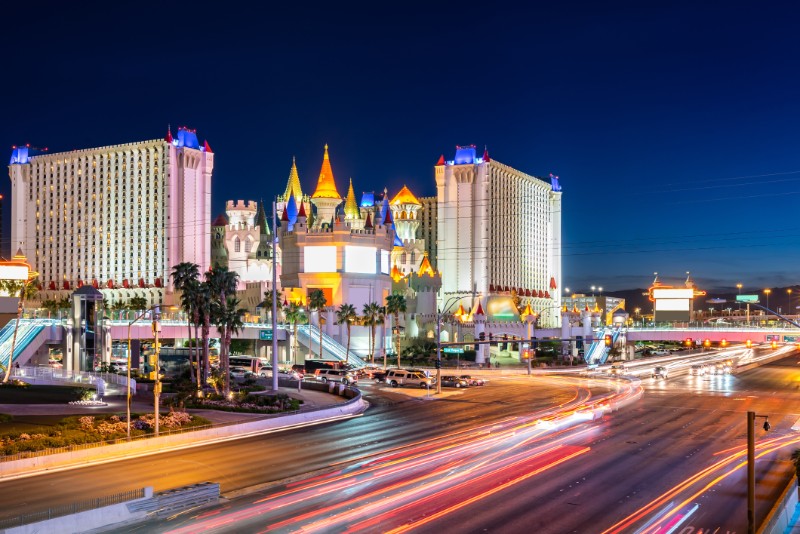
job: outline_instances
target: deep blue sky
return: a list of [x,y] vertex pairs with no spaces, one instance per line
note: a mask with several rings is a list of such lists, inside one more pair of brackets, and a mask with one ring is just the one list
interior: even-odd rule
[[[680,281],[688,270],[704,288],[731,286],[738,282],[754,288],[798,283],[800,215],[795,208],[800,194],[800,9],[789,2],[694,2],[532,3],[520,9],[487,2],[432,6],[432,2],[374,3],[370,6],[344,7],[335,2],[258,7],[234,3],[16,3],[5,7],[0,43],[7,59],[0,91],[5,107],[0,127],[0,147],[27,142],[59,151],[153,138],[163,135],[168,123],[193,127],[215,150],[214,216],[223,210],[225,199],[269,199],[284,189],[292,156],[296,155],[304,190],[313,190],[326,142],[341,194],[352,175],[357,191],[388,188],[393,194],[406,182],[418,196],[434,195],[433,166],[441,153],[452,159],[455,144],[487,145],[493,158],[534,175],[559,174],[563,188],[563,268],[565,285],[576,291],[596,284],[609,290],[648,286],[655,270],[668,281]],[[11,184],[4,180],[0,192],[7,195]]]

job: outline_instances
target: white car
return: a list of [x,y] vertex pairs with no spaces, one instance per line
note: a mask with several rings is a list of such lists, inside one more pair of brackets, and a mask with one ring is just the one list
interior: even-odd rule
[[244,379],[254,374],[243,367],[237,367],[235,366],[230,368],[230,377],[237,379]]

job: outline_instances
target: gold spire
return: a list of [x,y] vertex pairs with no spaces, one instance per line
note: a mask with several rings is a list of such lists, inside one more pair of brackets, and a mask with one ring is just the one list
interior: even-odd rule
[[322,165],[317,186],[312,198],[320,198],[337,199],[341,200],[341,197],[337,191],[330,163],[328,152],[328,146],[326,143]]
[[353,220],[360,219],[360,211],[359,211],[355,196],[352,181],[352,177],[350,180],[349,187],[345,203],[344,211],[345,213],[345,220]]
[[395,262],[391,271],[391,275],[392,279],[396,282],[398,282],[404,278],[404,276],[397,266]]
[[421,206],[421,204],[412,192],[404,185],[402,189],[398,193],[390,202],[391,205],[408,204],[412,204]]
[[286,203],[292,194],[293,194],[298,206],[302,201],[303,196],[299,176],[296,165],[295,157],[293,155],[293,161],[286,189],[282,200]]
[[426,274],[432,277],[436,274],[435,273],[428,258],[427,252],[425,252],[422,261],[418,270],[418,276],[422,276],[422,275]]
[[535,313],[532,309],[529,302],[528,301],[525,308],[521,314],[522,317],[524,318],[532,314],[535,318]]

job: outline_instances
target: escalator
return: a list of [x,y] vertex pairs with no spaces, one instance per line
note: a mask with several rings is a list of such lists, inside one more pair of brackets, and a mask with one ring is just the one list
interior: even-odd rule
[[[50,337],[51,326],[61,323],[57,320],[47,319],[22,319],[17,330],[17,334],[12,365],[16,364],[25,365],[36,352]],[[0,329],[0,360],[4,365],[9,359],[13,340],[16,318]]]
[[[324,333],[322,334],[322,355],[325,360],[332,360],[347,361],[352,365],[356,367],[363,367],[366,362],[351,350],[347,359],[346,348],[331,337]],[[298,335],[298,342],[319,356],[320,352],[319,347],[319,329],[313,325],[298,325],[297,329]]]
[[612,346],[615,345],[622,330],[618,327],[616,328],[606,328],[599,331],[596,339],[591,345],[585,356],[585,360],[589,366],[603,365],[606,361],[611,347],[606,345],[605,340],[605,335],[612,335]]

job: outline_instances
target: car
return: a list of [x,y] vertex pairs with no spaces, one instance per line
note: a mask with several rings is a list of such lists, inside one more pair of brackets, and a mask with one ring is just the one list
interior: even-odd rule
[[608,372],[613,375],[622,375],[627,373],[627,368],[623,365],[616,364],[612,365]]
[[666,367],[662,366],[656,366],[653,371],[652,374],[652,378],[657,379],[667,379],[668,377],[668,371]]
[[690,367],[690,375],[697,376],[702,376],[706,375],[707,369],[705,365],[703,364],[695,364]]
[[357,376],[349,371],[341,369],[317,369],[314,374],[314,378],[324,383],[333,382],[339,382],[345,385],[356,384],[357,382]]
[[464,388],[469,387],[468,381],[462,378],[450,375],[441,377],[441,384],[443,387],[447,387]]
[[381,371],[375,370],[377,371],[372,371],[371,374],[370,378],[376,383],[380,383],[385,382],[386,377],[387,373],[386,371]]
[[433,385],[434,381],[429,377],[420,372],[401,369],[391,369],[386,373],[385,382],[386,383],[393,387],[411,385],[425,388]]
[[[302,380],[303,376],[302,374],[293,369],[279,369],[278,373],[278,377],[287,379],[296,380]],[[263,378],[272,378],[272,371],[271,367],[262,367],[259,371],[259,376]]]
[[470,386],[481,386],[485,385],[486,381],[481,378],[469,375],[461,375],[460,378],[466,380]]
[[253,375],[253,373],[243,367],[234,366],[229,369],[231,379],[232,378],[239,379],[244,379],[249,377]]

